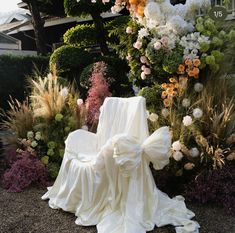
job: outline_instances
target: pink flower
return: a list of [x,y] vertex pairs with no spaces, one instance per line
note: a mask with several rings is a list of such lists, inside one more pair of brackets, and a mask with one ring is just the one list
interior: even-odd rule
[[161,41],[162,45],[165,47],[169,46],[168,45],[169,40],[168,37],[164,36],[165,37],[162,37],[160,41]]
[[142,42],[138,40],[133,44],[133,47],[139,50],[142,46]]
[[126,55],[126,60],[131,61],[132,60],[132,56],[128,53],[127,57]]
[[144,71],[145,75],[150,75],[151,73],[151,69],[146,67],[143,71]]
[[162,45],[161,46],[161,42],[158,41],[154,43],[154,48],[157,50],[161,49]]
[[145,65],[142,65],[141,68],[142,71],[144,71],[146,67]]
[[148,60],[146,56],[141,56],[140,59],[141,63],[147,64],[148,62]]

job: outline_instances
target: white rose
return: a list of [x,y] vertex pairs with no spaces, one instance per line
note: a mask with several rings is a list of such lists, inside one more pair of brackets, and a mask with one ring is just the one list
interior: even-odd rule
[[156,41],[154,44],[154,48],[157,50],[161,49],[162,45],[160,41]]
[[148,63],[148,60],[146,56],[141,56],[140,59],[141,63],[145,63],[144,64]]
[[141,72],[141,79],[144,80],[146,79],[146,76],[144,72]]
[[182,106],[186,108],[190,106],[190,99],[186,98],[184,98],[182,102]]
[[183,156],[182,152],[178,151],[176,151],[173,153],[173,157],[176,161],[180,161],[183,157]]
[[181,144],[179,140],[172,143],[172,149],[175,151],[180,151],[181,149]]
[[77,105],[79,106],[83,105],[84,101],[81,99],[77,99]]
[[129,25],[126,29],[126,33],[130,34],[134,32],[133,31],[131,27]]
[[194,86],[194,90],[197,92],[201,92],[203,89],[203,84],[199,83],[196,83]]
[[155,113],[151,113],[148,118],[150,121],[155,122],[158,120],[158,115]]
[[190,126],[191,125],[193,121],[192,122],[192,117],[187,115],[187,116],[184,117],[182,122],[184,122],[182,123],[186,126]]
[[195,108],[193,111],[193,116],[198,119],[202,117],[203,113],[203,111],[199,108]]
[[195,147],[193,148],[191,148],[189,152],[190,152],[191,157],[196,158],[194,157],[198,157],[200,153],[198,149]]

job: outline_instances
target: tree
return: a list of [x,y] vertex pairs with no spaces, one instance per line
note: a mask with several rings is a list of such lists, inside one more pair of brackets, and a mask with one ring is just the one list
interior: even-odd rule
[[32,22],[34,30],[35,35],[35,39],[37,50],[38,53],[44,55],[47,53],[46,43],[45,42],[44,23],[45,23],[43,19],[41,17],[37,0],[21,0],[25,3],[26,3],[31,14],[32,18]]
[[101,13],[106,12],[110,9],[114,2],[112,0],[108,3],[104,3],[100,0],[98,0],[94,3],[89,0],[81,0],[77,2],[77,0],[64,0],[64,5],[65,13],[70,16],[78,16],[85,17],[89,15],[92,17],[96,29],[97,35],[97,39],[100,46],[101,52],[104,55],[108,54],[109,50],[106,41],[107,41],[107,37],[106,32],[104,28],[103,17],[102,19]]

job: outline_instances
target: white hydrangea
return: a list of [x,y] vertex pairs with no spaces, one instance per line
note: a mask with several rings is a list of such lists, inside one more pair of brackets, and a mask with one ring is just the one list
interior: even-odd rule
[[184,117],[182,122],[184,122],[182,123],[186,126],[190,126],[193,122],[192,117],[188,115]]
[[174,141],[172,144],[172,149],[175,151],[180,151],[181,149],[181,144],[179,140],[178,141]]
[[201,92],[202,91],[204,86],[202,85],[204,84],[202,84],[198,82],[198,84],[197,82],[194,86],[194,90],[197,92]]
[[194,158],[199,156],[200,152],[199,151],[196,147],[192,148],[191,148],[189,152],[192,158],[193,157]]
[[182,152],[178,151],[174,151],[172,157],[173,155],[173,157],[176,161],[180,161],[183,157],[183,156]]
[[147,29],[145,28],[141,28],[138,32],[138,37],[139,39],[143,39],[145,37],[149,36],[149,33]]
[[148,118],[150,121],[155,122],[157,121],[159,117],[158,116],[156,113],[151,113]]
[[190,106],[191,102],[190,99],[186,98],[185,97],[182,101],[182,106],[186,108]]
[[198,119],[202,117],[203,115],[203,111],[199,108],[195,108],[193,111],[193,116]]
[[161,24],[161,22],[163,18],[159,4],[155,2],[150,2],[145,6],[144,13],[144,14],[146,18],[147,22],[147,26],[151,29]]

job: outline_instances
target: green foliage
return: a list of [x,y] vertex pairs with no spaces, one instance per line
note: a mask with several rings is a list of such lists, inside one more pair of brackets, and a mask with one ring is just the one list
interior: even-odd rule
[[50,69],[53,70],[55,66],[59,75],[70,80],[73,80],[74,78],[79,80],[79,76],[83,68],[85,67],[92,62],[93,56],[93,55],[86,51],[78,47],[73,46],[69,45],[65,45],[60,47],[54,51],[50,58]]
[[0,94],[1,98],[0,103],[0,108],[6,109],[8,108],[8,104],[6,100],[10,97],[8,96],[11,95],[13,99],[16,98],[21,101],[25,98],[27,84],[26,77],[33,74],[36,68],[41,73],[45,73],[48,68],[48,62],[49,58],[40,56],[19,56],[5,55],[1,55],[0,58]]
[[65,12],[67,15],[74,16],[80,16],[84,17],[90,14],[95,13],[102,14],[100,13],[105,12],[109,10],[113,4],[113,2],[112,0],[108,3],[103,4],[101,0],[97,0],[96,3],[93,3],[89,0],[90,1],[84,0],[77,1],[75,0],[64,0],[64,6]]
[[63,37],[64,41],[66,44],[75,45],[79,47],[87,46],[97,44],[97,35],[96,30],[94,26],[94,24],[81,24],[83,25],[78,25],[74,27],[73,27],[66,32]]

